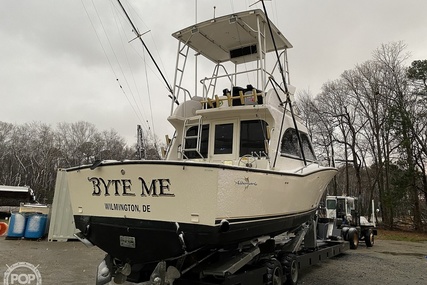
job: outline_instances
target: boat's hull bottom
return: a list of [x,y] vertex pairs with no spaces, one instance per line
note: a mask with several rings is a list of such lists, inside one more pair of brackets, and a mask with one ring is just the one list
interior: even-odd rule
[[76,226],[89,241],[117,259],[134,264],[141,264],[176,258],[190,252],[203,248],[219,248],[267,235],[274,236],[281,233],[294,230],[304,223],[312,219],[315,209],[303,213],[246,220],[229,220],[229,227],[221,227],[219,220],[215,226],[211,226],[170,222],[120,218],[76,215],[75,220]]

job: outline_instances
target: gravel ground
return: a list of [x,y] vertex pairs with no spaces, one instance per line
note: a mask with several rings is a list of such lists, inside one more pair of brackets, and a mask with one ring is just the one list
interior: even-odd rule
[[[363,284],[427,284],[427,242],[421,243],[377,240],[373,248],[366,248],[362,242],[357,250],[349,250],[341,255],[306,269],[300,273],[299,284],[309,285],[320,284],[350,284],[354,285]],[[58,284],[94,284],[96,268],[104,256],[103,252],[96,247],[88,248],[76,241],[66,242],[55,242],[24,240],[6,240],[0,237],[0,284],[3,284],[3,277],[8,267],[17,262],[26,262],[36,265],[42,277],[43,285]]]
[[299,284],[309,285],[320,284],[366,285],[371,284],[427,284],[427,242],[420,243],[383,240],[376,240],[374,247],[368,248],[362,242],[357,250],[349,250],[341,255],[306,269],[301,274]]

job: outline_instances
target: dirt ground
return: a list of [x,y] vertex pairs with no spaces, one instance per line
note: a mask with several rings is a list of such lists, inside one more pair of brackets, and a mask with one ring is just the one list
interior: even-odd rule
[[[349,250],[341,255],[304,270],[300,273],[299,284],[309,285],[326,284],[360,285],[373,284],[427,284],[427,242],[408,242],[384,240],[377,240],[373,248],[367,248],[362,242],[357,250]],[[27,262],[37,266],[42,278],[42,285],[59,284],[94,284],[96,268],[105,255],[101,250],[95,247],[89,248],[77,241],[65,242],[55,242],[24,240],[6,240],[1,236],[0,241],[0,284],[2,284],[5,271],[13,264],[19,262]]]

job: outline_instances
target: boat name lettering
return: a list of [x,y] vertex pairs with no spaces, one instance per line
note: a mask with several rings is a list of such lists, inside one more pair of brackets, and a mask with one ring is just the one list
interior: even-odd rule
[[136,204],[129,204],[111,203],[104,203],[105,209],[107,210],[116,211],[120,211],[139,212],[151,212],[151,205],[144,204],[140,205]]
[[170,179],[166,178],[153,179],[148,182],[141,177],[138,177],[138,183],[133,184],[131,179],[111,179],[105,180],[100,177],[88,177],[88,181],[92,184],[93,189],[92,196],[99,196],[103,194],[105,196],[110,196],[113,192],[115,196],[136,196],[136,193],[139,191],[141,197],[145,197],[149,196],[154,197],[173,197],[176,195],[172,193],[170,188],[171,184]]

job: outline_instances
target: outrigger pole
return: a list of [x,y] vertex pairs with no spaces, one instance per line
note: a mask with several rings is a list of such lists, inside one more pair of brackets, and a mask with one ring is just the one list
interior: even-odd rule
[[130,18],[130,17],[125,9],[122,4],[120,0],[117,0],[124,13],[125,14],[133,29],[133,31],[139,39],[145,49],[148,53],[151,59],[152,60],[165,83],[169,91],[172,95],[173,97],[173,91],[171,87],[165,77],[154,58],[148,48],[144,42],[142,38],[142,34],[140,34],[138,30]]
[[[272,30],[270,21],[268,16],[266,7],[265,6],[264,0],[259,0],[262,4],[265,15],[274,47],[277,59],[279,64],[278,64],[280,71],[285,90],[284,91],[286,95],[286,103],[288,103],[290,108],[291,113],[293,122],[296,132],[304,164],[306,166],[307,164],[301,138],[299,132],[293,110],[292,104],[290,98],[289,92],[285,77],[283,68],[281,64],[280,63],[280,57],[278,53],[277,47]],[[285,104],[285,108],[284,113],[286,110],[286,106]],[[277,154],[276,152],[276,156],[277,158]],[[280,84],[279,87],[280,89]]]

